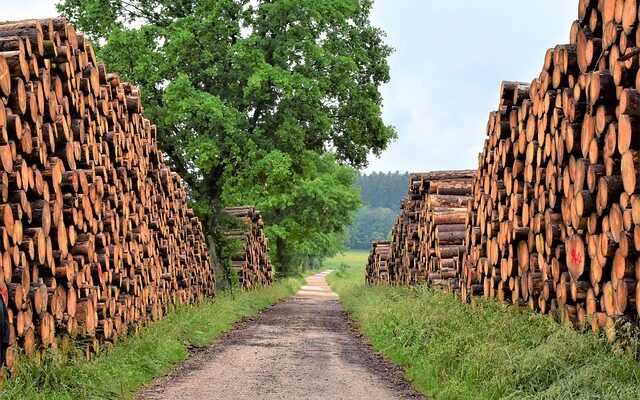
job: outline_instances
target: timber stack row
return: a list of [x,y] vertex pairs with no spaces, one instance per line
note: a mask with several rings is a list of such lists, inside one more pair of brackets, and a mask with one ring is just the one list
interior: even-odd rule
[[[427,279],[455,290],[455,280],[460,279],[463,298],[480,295],[531,308],[581,329],[590,324],[595,331],[605,328],[611,332],[626,321],[637,320],[640,313],[640,52],[639,5],[637,0],[579,0],[579,17],[571,26],[569,43],[548,49],[540,75],[530,83],[504,82],[501,88],[499,108],[490,114],[484,150],[479,156],[479,167],[473,179],[471,199],[467,205],[463,261],[459,267],[449,261],[442,262],[443,253],[456,255],[456,250],[425,243],[438,235],[423,224],[429,221],[427,195],[425,174],[412,176],[409,198],[403,202],[402,212],[393,231],[391,281],[408,285],[420,280],[423,263],[427,264]],[[415,215],[422,205],[424,215]]]
[[424,197],[424,187],[422,174],[410,174],[408,194],[406,198],[402,200],[400,213],[392,230],[391,251],[391,266],[390,281],[396,283],[406,285],[411,285],[419,282],[423,282],[426,275],[424,269],[420,272],[418,261],[419,242],[418,233],[419,211],[421,206],[421,202]]
[[269,286],[273,281],[273,268],[268,256],[268,239],[263,231],[264,223],[260,212],[253,207],[236,207],[224,209],[226,212],[239,218],[246,224],[246,229],[227,232],[227,237],[239,240],[242,244],[241,250],[232,257],[232,269],[238,274],[240,287],[244,289],[250,289],[262,286]]
[[108,345],[129,331],[137,331],[148,322],[159,319],[176,303],[191,303],[201,298],[214,295],[215,283],[201,223],[187,206],[187,197],[179,176],[166,166],[157,144],[156,129],[144,116],[138,87],[120,81],[118,74],[108,73],[104,65],[97,61],[90,43],[62,18],[0,23],[0,254],[1,258],[0,293],[8,309],[11,343],[6,362],[10,368],[14,365],[19,347],[31,356],[39,356],[41,348],[55,347],[64,336],[84,344],[88,356],[102,344]]
[[463,245],[465,234],[466,207],[471,191],[472,178],[476,171],[464,170],[460,171],[441,171],[411,174],[407,197],[402,201],[400,214],[393,228],[393,235],[391,243],[390,282],[408,285],[429,281],[448,290],[452,290],[458,287],[460,264],[465,249]]
[[420,265],[424,267],[427,272],[427,281],[444,291],[451,292],[459,290],[460,286],[459,276],[462,269],[462,258],[467,250],[464,244],[466,227],[467,205],[471,195],[472,181],[476,171],[468,170],[432,172],[425,175],[423,192],[425,197],[421,204],[418,228],[419,229],[420,247],[419,255]]
[[585,1],[579,2],[579,19],[572,24],[569,44],[559,45],[547,52],[541,74],[529,84],[505,82],[501,88],[499,109],[490,115],[485,146],[475,181],[468,228],[469,249],[463,277],[467,293],[487,296],[529,307],[581,328],[590,323],[594,330],[615,327],[638,316],[640,289],[640,180],[638,174],[640,166],[640,31],[638,27],[638,1]]
[[387,240],[373,240],[371,246],[371,248],[366,268],[366,281],[370,284],[390,284],[389,264],[391,245],[391,241]]

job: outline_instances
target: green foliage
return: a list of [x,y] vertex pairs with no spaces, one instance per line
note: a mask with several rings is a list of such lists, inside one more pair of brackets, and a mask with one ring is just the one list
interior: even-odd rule
[[0,398],[5,399],[104,399],[129,398],[146,383],[167,373],[173,367],[188,357],[190,348],[207,346],[241,319],[255,315],[259,311],[298,291],[303,283],[303,279],[283,279],[271,287],[247,292],[222,292],[215,301],[206,301],[191,307],[179,307],[162,320],[125,339],[112,350],[104,352],[91,361],[85,361],[82,352],[68,346],[59,351],[46,352],[41,364],[25,361],[20,364],[20,368],[12,379],[4,383],[5,387],[0,387]]
[[369,23],[372,0],[176,0],[62,0],[59,7],[79,28],[103,44],[98,54],[114,70],[141,86],[146,115],[158,125],[159,141],[171,165],[186,181],[197,213],[203,218],[215,246],[223,247],[219,227],[220,207],[232,205],[255,205],[261,209],[278,250],[274,252],[276,265],[289,270],[336,251],[357,204],[352,191],[344,188],[353,172],[341,164],[359,168],[365,166],[368,153],[379,154],[395,136],[395,130],[382,122],[380,85],[389,80],[388,58],[392,49],[383,43],[384,33]]
[[409,177],[409,173],[397,172],[376,172],[369,174],[360,174],[356,176],[356,185],[359,189],[361,200],[364,205],[358,212],[352,225],[349,230],[349,238],[346,245],[352,249],[369,249],[371,240],[389,238],[391,230],[400,208],[400,201],[406,196]]
[[397,171],[395,172],[374,172],[370,174],[359,174],[356,178],[357,185],[360,189],[362,203],[373,208],[385,208],[393,210],[396,212],[400,209],[400,203],[407,193],[410,173]]
[[362,207],[356,215],[354,222],[350,228],[349,233],[349,237],[347,246],[351,249],[369,249],[371,245],[371,240],[378,239],[384,239],[389,238],[392,227],[397,217],[397,210],[386,208],[373,208],[367,205]]
[[263,217],[268,223],[265,227],[267,235],[270,239],[271,251],[277,255],[277,259],[283,261],[280,271],[289,274],[324,257],[334,255],[344,240],[344,224],[350,222],[354,211],[359,205],[358,193],[353,187],[353,173],[350,168],[337,164],[330,155],[319,155],[310,151],[306,152],[305,165],[300,165],[303,174],[292,173],[293,163],[291,156],[279,151],[273,151],[261,159],[256,157],[253,169],[238,175],[224,188],[223,201],[228,204],[237,203],[243,199],[263,210]]
[[332,288],[338,292],[345,308],[360,325],[367,338],[375,348],[395,362],[407,367],[406,375],[418,389],[433,399],[640,399],[640,363],[625,355],[614,346],[591,335],[578,333],[529,310],[506,306],[493,302],[479,302],[474,306],[462,303],[456,297],[435,292],[425,287],[414,289],[399,287],[372,287],[364,284],[364,264],[366,260],[361,257],[352,257],[352,266],[343,278],[331,273],[329,280]]
[[341,263],[335,271],[334,273],[335,273],[337,277],[342,278],[346,277],[347,271],[349,269],[349,265],[345,264],[346,263]]

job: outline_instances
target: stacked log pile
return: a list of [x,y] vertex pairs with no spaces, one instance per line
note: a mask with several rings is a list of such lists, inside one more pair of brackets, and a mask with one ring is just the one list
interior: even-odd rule
[[214,294],[215,282],[201,224],[187,204],[187,197],[179,176],[166,166],[157,144],[156,129],[144,116],[138,87],[120,81],[118,74],[108,73],[104,64],[97,61],[91,44],[62,18],[0,23],[0,258],[0,292],[7,305],[11,343],[6,362],[9,367],[15,364],[17,349],[22,348],[28,355],[37,356],[42,348],[53,347],[66,335],[85,345],[88,353],[163,316],[172,304],[189,303]]
[[475,171],[467,170],[460,171],[446,171],[429,173],[426,177],[424,190],[425,195],[420,212],[419,225],[420,248],[419,255],[420,264],[427,270],[427,281],[434,286],[448,292],[458,291],[460,287],[461,262],[466,250],[464,243],[466,229],[467,207],[470,197],[472,185],[472,181]]
[[369,284],[390,284],[389,264],[391,249],[391,241],[387,240],[373,240],[371,246],[371,248],[366,268],[366,282]]
[[637,0],[580,0],[579,19],[572,24],[569,44],[559,45],[547,52],[541,74],[529,84],[505,82],[501,88],[499,109],[490,115],[485,145],[475,180],[467,230],[468,256],[464,264],[465,294],[479,294],[530,307],[582,329],[588,322],[596,329],[618,326],[623,321],[637,318],[640,311],[640,181],[637,176],[640,166],[640,30],[638,26],[639,6]]
[[461,170],[459,171],[441,171],[411,174],[407,197],[401,202],[401,211],[392,232],[390,281],[398,284],[411,285],[427,281],[446,286],[455,286],[458,284],[447,280],[456,277],[451,275],[451,267],[455,270],[460,269],[461,252],[464,236],[466,213],[466,205],[471,189],[472,178],[475,171]]
[[244,289],[249,289],[261,286],[269,286],[273,281],[273,270],[272,265],[268,257],[268,239],[264,233],[264,223],[260,212],[253,207],[234,207],[225,209],[226,212],[239,218],[246,224],[246,229],[227,232],[227,237],[239,240],[242,245],[242,249],[232,257],[232,267],[239,277],[239,286]]
[[390,281],[403,285],[412,285],[419,282],[423,282],[426,277],[426,272],[424,268],[420,269],[418,255],[420,244],[418,234],[418,227],[421,205],[425,196],[424,191],[424,174],[415,173],[410,175],[408,193],[406,198],[401,201],[401,209],[398,217],[392,229],[391,252],[391,262]]

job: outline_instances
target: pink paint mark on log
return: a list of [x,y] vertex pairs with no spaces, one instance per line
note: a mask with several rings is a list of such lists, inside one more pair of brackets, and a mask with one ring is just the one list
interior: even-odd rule
[[583,257],[581,253],[574,249],[573,248],[570,252],[570,258],[571,262],[575,264],[579,264],[583,262]]

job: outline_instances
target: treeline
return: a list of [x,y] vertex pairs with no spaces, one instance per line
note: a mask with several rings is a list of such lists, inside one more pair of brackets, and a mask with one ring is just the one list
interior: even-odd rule
[[227,206],[250,205],[261,209],[270,243],[272,260],[279,274],[289,274],[336,252],[343,244],[360,200],[354,183],[355,171],[366,166],[368,154],[380,154],[396,135],[395,130],[382,121],[380,85],[389,81],[388,59],[392,49],[383,42],[384,32],[370,24],[371,1],[263,0],[182,0],[169,2],[160,0],[99,1],[91,0],[63,0],[57,8],[95,43],[99,57],[125,78],[141,87],[146,114],[158,127],[158,139],[166,160],[184,179],[194,208],[205,224],[212,254],[221,265],[228,261],[228,247],[223,234],[227,221],[222,209]]
[[360,191],[360,195],[363,206],[358,212],[349,232],[348,247],[352,249],[369,249],[371,240],[388,237],[399,211],[401,199],[406,195],[409,173],[396,171],[397,172],[374,172],[370,174],[359,174],[356,178],[356,185]]
[[394,210],[399,210],[400,202],[406,194],[409,177],[409,172],[402,172],[396,171],[394,172],[375,172],[368,174],[359,174],[356,178],[356,184],[360,191],[362,203],[373,208],[386,208]]

